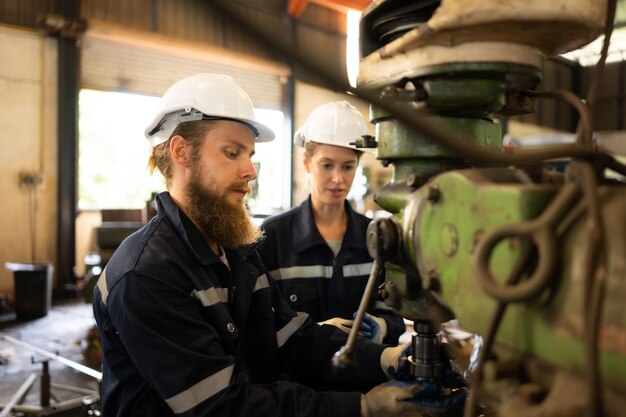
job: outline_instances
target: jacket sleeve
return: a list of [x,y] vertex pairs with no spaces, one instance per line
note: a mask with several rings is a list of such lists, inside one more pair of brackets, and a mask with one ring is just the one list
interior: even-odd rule
[[397,315],[393,311],[385,310],[379,311],[374,312],[377,316],[384,319],[387,325],[387,334],[383,340],[383,343],[389,344],[394,346],[398,344],[399,337],[406,332],[406,326],[404,322],[403,318]]
[[[318,392],[294,382],[274,382],[266,384],[252,384],[233,356],[225,352],[219,333],[189,294],[169,283],[166,278],[149,277],[134,274],[125,278],[122,285],[117,286],[106,294],[105,319],[102,323],[103,314],[99,313],[102,328],[107,336],[107,349],[116,348],[117,357],[110,355],[106,368],[114,372],[124,373],[128,366],[118,366],[129,358],[128,364],[141,375],[133,378],[141,384],[147,384],[146,391],[153,392],[162,399],[177,416],[228,416],[255,417],[278,416],[292,417],[341,416],[360,416],[360,392]],[[118,381],[122,374],[112,376]]]
[[[388,346],[373,343],[365,339],[358,338],[355,348],[355,368],[347,371],[341,371],[332,367],[332,357],[346,344],[348,335],[332,326],[320,326],[308,319],[301,322],[281,348],[280,356],[282,364],[297,380],[317,389],[355,390],[366,391],[387,380],[380,364],[380,357],[383,350]],[[278,320],[288,324],[298,319],[303,313],[295,313],[283,299],[277,285],[267,272],[275,312]],[[284,326],[279,323],[278,327]]]

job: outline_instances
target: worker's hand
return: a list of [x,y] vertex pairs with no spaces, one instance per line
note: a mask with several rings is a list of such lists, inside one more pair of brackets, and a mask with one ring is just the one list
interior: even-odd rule
[[[386,321],[382,318],[377,317],[370,314],[366,313],[363,320],[360,333],[363,337],[367,338],[376,343],[381,343],[387,334],[387,325]],[[353,316],[356,317],[357,313],[356,311]]]
[[375,387],[361,397],[361,417],[388,417],[419,416],[420,406],[408,401],[423,389],[416,383],[411,385],[397,386],[383,384]]
[[363,396],[361,400],[361,416],[366,417],[390,416],[395,417],[448,414],[455,415],[462,414],[464,403],[468,392],[467,388],[443,389],[437,382],[425,381],[420,382],[413,380],[402,381],[391,380],[374,388]]
[[347,333],[349,333],[352,327],[353,321],[351,320],[335,317],[324,321],[316,323],[319,325],[330,325],[334,326],[343,331]]
[[411,342],[407,342],[407,343],[393,347],[389,347],[384,349],[381,355],[381,366],[386,375],[391,379],[403,380],[411,378],[409,362],[407,358],[411,353]]

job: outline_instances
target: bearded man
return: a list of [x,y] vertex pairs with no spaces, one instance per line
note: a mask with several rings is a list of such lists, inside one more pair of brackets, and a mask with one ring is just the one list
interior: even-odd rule
[[[391,416],[418,410],[414,404],[402,400],[418,390],[418,386],[379,386],[365,395],[361,393],[397,374],[399,359],[406,350],[360,340],[356,347],[358,370],[338,380],[331,371],[331,357],[345,343],[347,335],[331,326],[317,326],[306,314],[293,312],[281,297],[279,289],[267,272],[254,248],[262,235],[250,220],[244,200],[256,172],[251,160],[256,142],[274,139],[272,131],[254,119],[254,109],[248,95],[228,77],[212,74],[198,74],[179,81],[165,92],[154,120],[145,133],[153,147],[149,166],[163,173],[168,190],[157,196],[157,216],[122,243],[104,270],[95,289],[93,303],[103,349],[102,414],[108,416],[290,416]],[[342,390],[320,392],[299,383]]]

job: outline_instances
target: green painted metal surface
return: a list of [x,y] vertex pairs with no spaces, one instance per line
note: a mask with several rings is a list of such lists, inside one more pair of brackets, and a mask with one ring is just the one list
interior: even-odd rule
[[[393,181],[377,194],[375,202],[393,214],[401,228],[403,251],[392,261],[386,263],[386,302],[405,318],[416,320],[432,319],[441,322],[448,318],[446,307],[453,310],[463,328],[481,334],[486,333],[497,303],[480,286],[475,268],[475,251],[485,233],[501,225],[517,223],[538,217],[560,189],[560,185],[531,183],[520,179],[519,172],[503,168],[465,169],[476,167],[460,155],[455,155],[423,135],[411,130],[379,109],[371,108],[370,120],[376,124],[377,158],[393,167]],[[512,115],[533,112],[534,102],[520,92],[537,87],[541,78],[541,69],[532,67],[492,63],[468,63],[415,68],[396,79],[389,78],[367,88],[384,88],[383,97],[416,109],[416,117],[425,117],[423,110],[428,110],[432,119],[450,126],[474,139],[480,146],[501,147],[501,127],[493,121],[495,115]],[[509,347],[522,358],[527,355],[563,370],[572,371],[584,377],[588,363],[584,346],[585,296],[583,269],[584,254],[588,251],[584,212],[581,201],[568,214],[568,227],[559,230],[557,261],[552,291],[527,302],[509,305],[497,332],[497,345]],[[602,217],[610,242],[605,243],[608,269],[605,298],[603,303],[602,330],[598,341],[600,373],[604,384],[626,395],[626,317],[623,300],[626,296],[626,222],[626,190],[622,187],[600,187]],[[489,266],[493,276],[501,283],[506,279],[519,257],[525,241],[519,238],[509,238],[502,241],[493,251]]]
[[[388,119],[377,124],[377,138],[378,142],[377,153],[377,158],[393,161],[420,158],[453,158],[459,160],[459,156],[447,150],[427,137],[417,133],[405,125],[393,119]],[[459,133],[459,137],[463,134],[476,138],[476,142],[482,146],[497,147],[501,145],[502,130],[501,125],[490,120],[479,118],[456,118],[437,117],[438,121],[446,123]]]
[[[433,276],[438,279],[441,301],[452,309],[464,329],[485,335],[497,303],[483,291],[477,280],[473,262],[476,246],[484,232],[497,226],[535,218],[544,210],[558,189],[558,185],[517,183],[513,170],[492,168],[448,172],[432,178],[430,182],[407,198],[407,207],[396,215],[402,225],[406,259],[404,266],[388,264],[389,278],[393,283],[389,302],[402,316],[414,319],[432,318],[434,300],[428,288]],[[578,210],[578,217],[571,215],[570,226],[559,232],[563,234],[559,244],[560,258],[556,260],[555,291],[525,303],[510,304],[502,321],[496,338],[499,343],[559,367],[583,374],[586,366],[583,329],[585,316],[583,276],[581,264],[586,247],[584,210]],[[599,340],[601,373],[605,383],[623,392],[626,378],[626,320],[622,301],[626,295],[626,282],[623,278],[626,268],[626,222],[622,221],[626,208],[626,189],[605,187],[601,189],[604,225],[614,243],[608,246],[609,274],[606,285],[607,291],[604,302],[603,329]],[[490,268],[496,278],[503,283],[516,262],[524,242],[516,238],[509,238],[500,243],[493,253]],[[435,184],[437,199],[428,194]]]
[[426,107],[439,111],[451,111],[461,109],[472,109],[472,112],[484,112],[489,113],[497,111],[505,105],[506,101],[505,90],[506,84],[503,79],[476,79],[459,77],[454,79],[446,78],[439,78],[424,80],[423,85],[424,89],[427,94],[426,103]]
[[[430,186],[437,186],[441,197],[435,202],[428,201],[424,203],[415,227],[419,236],[410,256],[418,265],[420,272],[424,273],[434,270],[441,276],[445,277],[443,290],[459,289],[456,282],[451,278],[460,276],[462,272],[472,269],[473,254],[481,234],[497,225],[531,219],[540,214],[557,189],[555,186],[497,182],[503,179],[515,180],[511,174],[511,170],[503,169],[457,171],[446,173],[432,179]],[[521,251],[521,241],[512,239],[499,245],[494,252],[492,270],[494,276],[504,280]],[[454,253],[448,254],[442,249],[448,246],[451,227],[457,232],[458,248]],[[429,192],[426,187],[421,193]]]
[[383,88],[388,85],[399,83],[407,79],[423,79],[443,77],[452,78],[466,77],[469,73],[477,77],[492,79],[504,79],[508,75],[514,75],[519,81],[525,83],[525,88],[534,88],[538,85],[542,78],[541,69],[532,66],[493,62],[487,63],[465,62],[467,63],[461,63],[425,66],[424,67],[412,68],[395,77],[387,77],[371,83],[366,86],[371,89]]

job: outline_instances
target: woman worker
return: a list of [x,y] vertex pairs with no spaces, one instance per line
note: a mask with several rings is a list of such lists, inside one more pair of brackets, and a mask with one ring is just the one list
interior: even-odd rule
[[[300,205],[265,220],[262,226],[267,236],[259,251],[264,263],[279,286],[285,299],[294,310],[308,313],[318,324],[332,325],[349,332],[373,266],[373,261],[366,248],[366,232],[370,219],[354,211],[346,198],[351,188],[362,152],[350,144],[366,133],[366,124],[360,112],[345,100],[320,105],[311,112],[304,124],[295,134],[294,144],[304,147],[303,165],[310,178],[311,193]],[[360,334],[378,343],[397,344],[399,336],[406,331],[402,318],[394,314],[374,290]]]

